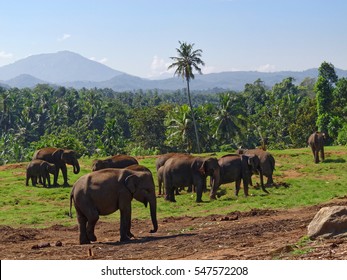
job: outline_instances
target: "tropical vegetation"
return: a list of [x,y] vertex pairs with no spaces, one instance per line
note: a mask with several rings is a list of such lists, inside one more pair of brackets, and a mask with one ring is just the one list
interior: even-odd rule
[[202,152],[231,151],[240,146],[246,147],[265,146],[269,149],[299,148],[307,146],[307,137],[317,129],[326,132],[328,144],[347,145],[347,78],[337,78],[333,64],[323,62],[319,70],[318,80],[307,79],[296,85],[294,78],[289,77],[269,88],[260,79],[245,85],[243,92],[202,93],[191,91],[191,107],[187,105],[186,89],[173,92],[163,93],[155,90],[126,92],[118,92],[108,89],[76,89],[40,84],[33,88],[0,88],[0,165],[30,160],[35,150],[42,147],[49,146],[75,149],[81,157],[100,157],[123,153],[135,155],[147,155],[163,153],[171,151],[198,152],[192,116],[192,110],[196,119],[197,132]]

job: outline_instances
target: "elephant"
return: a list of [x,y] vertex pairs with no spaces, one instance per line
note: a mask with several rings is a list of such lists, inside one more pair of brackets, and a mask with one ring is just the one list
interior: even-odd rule
[[158,171],[160,167],[164,165],[167,160],[172,157],[189,156],[189,154],[179,153],[169,153],[161,155],[160,155],[157,159],[155,163],[156,167],[157,172]]
[[[265,185],[269,186],[273,185],[273,172],[275,169],[275,160],[271,153],[268,152],[261,149],[238,149],[237,152],[239,154],[252,155],[256,155],[259,157],[260,161],[260,167],[262,171],[263,175],[267,177],[267,181]],[[252,183],[250,180],[250,184],[252,185]]]
[[124,168],[131,165],[138,164],[138,161],[133,157],[126,155],[116,155],[103,160],[94,160],[93,162],[92,171],[95,171],[107,168]]
[[172,202],[176,202],[174,195],[174,190],[179,187],[190,186],[194,185],[197,194],[196,198],[196,202],[202,202],[202,193],[205,188],[206,190],[206,176],[211,176],[212,186],[219,185],[220,168],[218,164],[218,160],[211,157],[207,158],[188,156],[181,156],[179,157],[172,157],[166,161],[164,167],[163,176],[165,189],[166,193],[164,199]]
[[149,233],[154,233],[158,231],[158,226],[156,210],[157,205],[155,191],[155,187],[152,175],[147,172],[124,169],[108,168],[92,172],[81,177],[76,181],[72,188],[70,196],[70,218],[71,216],[72,200],[76,210],[79,227],[79,244],[88,244],[97,239],[94,233],[95,226],[99,218],[99,215],[108,215],[120,209],[120,242],[128,241],[134,236],[131,232],[131,202],[133,198],[143,203],[146,208],[149,202],[150,208],[150,212],[153,228]]
[[26,186],[28,186],[29,180],[31,177],[32,185],[36,186],[38,176],[39,177],[43,178],[42,179],[43,186],[46,187],[46,179],[48,183],[49,188],[51,186],[50,177],[49,173],[54,174],[56,173],[56,169],[54,164],[50,164],[49,162],[41,160],[33,160],[27,165],[26,172]]
[[248,189],[248,185],[250,184],[252,172],[256,172],[260,174],[261,185],[264,192],[268,193],[266,189],[264,188],[262,171],[260,167],[260,160],[258,156],[254,155],[227,154],[219,159],[218,163],[220,167],[220,178],[219,185],[211,186],[210,197],[212,199],[216,199],[216,194],[217,190],[220,185],[228,183],[235,182],[235,194],[237,197],[240,189],[241,181],[243,181],[244,196],[249,196]]
[[[162,168],[165,164],[165,163],[169,158],[174,157],[191,156],[190,154],[182,153],[166,153],[168,154],[164,154],[158,157],[155,163],[157,172],[158,183],[159,189],[159,193],[157,194],[161,195],[162,193],[161,188],[162,190],[163,180],[163,172],[164,168]],[[188,185],[188,192],[192,192],[193,188],[194,187],[190,185],[189,187]],[[176,190],[176,195],[179,195],[179,190],[177,187]],[[165,188],[163,188],[163,194],[165,194]],[[182,189],[185,187],[181,185],[180,189]]]
[[[157,169],[157,174],[158,184],[159,190],[158,194],[161,195],[161,194],[165,194],[165,188],[163,186],[163,180],[164,166],[160,166],[158,170]],[[163,188],[163,193],[162,191]]]
[[313,155],[315,164],[320,162],[319,156],[319,152],[320,153],[320,157],[323,162],[325,158],[324,151],[324,147],[325,133],[319,132],[317,131],[315,132],[309,136],[308,140],[308,144],[311,148]]
[[62,149],[50,147],[44,148],[37,150],[34,154],[33,159],[39,159],[44,160],[55,165],[56,169],[54,176],[54,185],[56,186],[58,185],[57,180],[58,180],[59,170],[61,169],[63,175],[64,181],[64,186],[68,186],[67,169],[66,164],[72,165],[74,174],[78,174],[80,172],[80,168],[75,151],[66,149]]

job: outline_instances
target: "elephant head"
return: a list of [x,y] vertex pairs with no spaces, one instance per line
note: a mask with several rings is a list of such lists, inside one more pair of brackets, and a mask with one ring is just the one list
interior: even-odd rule
[[51,155],[58,160],[60,160],[59,159],[65,163],[73,166],[73,170],[74,174],[78,174],[80,172],[80,168],[75,151],[71,150],[68,150],[58,149]]
[[211,158],[208,158],[204,159],[202,165],[200,169],[200,172],[206,176],[210,176],[211,180],[211,188],[213,189],[217,189],[220,183],[220,167],[218,163],[218,160],[215,158],[209,157]]
[[46,169],[48,172],[48,173],[55,174],[56,172],[56,168],[54,164],[51,164],[47,162]]
[[135,174],[128,175],[125,179],[125,187],[128,189],[135,199],[143,203],[146,208],[149,202],[150,207],[150,211],[151,219],[153,226],[153,230],[150,231],[150,233],[154,233],[158,231],[158,226],[156,210],[157,206],[156,200],[155,187],[153,179],[151,172],[146,171],[144,172],[138,172]]
[[245,180],[247,184],[251,184],[251,178],[252,174],[259,174],[260,180],[260,184],[262,189],[265,193],[269,193],[268,192],[265,188],[263,181],[263,174],[261,166],[260,159],[257,155],[253,154],[240,154],[243,167],[243,179],[245,183]]
[[103,160],[94,160],[92,164],[92,171],[95,171],[100,170],[106,168],[105,165],[105,161]]

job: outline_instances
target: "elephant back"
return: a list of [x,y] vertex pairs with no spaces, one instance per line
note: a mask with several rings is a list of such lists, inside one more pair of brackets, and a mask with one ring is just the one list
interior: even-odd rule
[[54,156],[53,154],[59,149],[55,148],[47,147],[49,148],[43,148],[36,151],[35,152],[32,159],[35,160],[35,159],[39,159],[44,160],[51,163],[54,163]]

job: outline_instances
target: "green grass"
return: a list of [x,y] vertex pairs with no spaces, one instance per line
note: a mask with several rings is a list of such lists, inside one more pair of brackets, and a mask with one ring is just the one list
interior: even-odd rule
[[[218,192],[219,198],[215,201],[210,201],[208,192],[203,194],[203,203],[195,203],[195,195],[184,191],[176,197],[177,203],[166,202],[163,197],[158,197],[158,218],[174,216],[204,216],[212,214],[225,214],[235,211],[247,211],[255,208],[264,209],[286,209],[296,207],[313,205],[327,201],[333,198],[347,195],[347,187],[345,183],[347,179],[347,147],[326,147],[326,159],[324,163],[314,164],[310,149],[293,149],[281,151],[271,151],[276,160],[276,169],[274,175],[274,181],[280,186],[269,188],[269,195],[251,187],[249,197],[245,198],[241,190],[239,197],[234,196],[234,183],[223,185]],[[23,226],[32,227],[47,227],[55,224],[70,225],[77,225],[76,216],[73,209],[74,218],[70,219],[67,215],[69,211],[69,199],[70,187],[49,188],[25,186],[25,164],[0,167],[0,224],[15,227]],[[68,168],[69,183],[72,185],[80,176],[90,172],[92,159],[80,159],[81,173],[74,175],[70,166]],[[133,218],[144,219],[149,219],[149,210],[137,201],[133,201]],[[142,164],[152,170],[155,182],[156,182],[155,157],[147,157],[138,161]],[[112,215],[101,217],[101,221],[112,221],[120,219],[118,211]],[[257,176],[253,176],[253,182],[259,181]],[[216,153],[218,157],[226,153]],[[62,183],[62,177],[60,173],[59,182]]]

